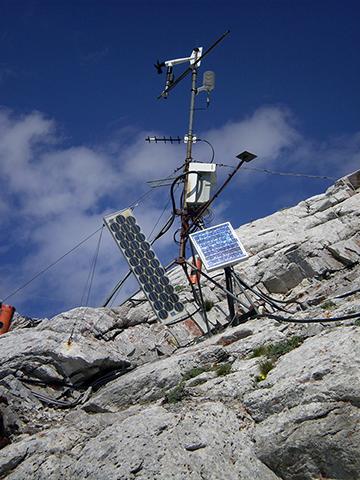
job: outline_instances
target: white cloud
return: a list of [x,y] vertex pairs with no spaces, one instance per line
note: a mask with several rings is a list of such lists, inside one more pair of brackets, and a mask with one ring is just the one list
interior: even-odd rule
[[298,168],[306,169],[311,172],[336,177],[340,177],[360,168],[360,131],[350,135],[344,135],[330,139],[326,141],[319,142],[309,139],[304,139],[292,153],[291,158],[294,165]]
[[294,121],[289,111],[283,108],[269,106],[258,109],[250,116],[241,121],[229,123],[218,129],[207,132],[203,137],[211,141],[216,149],[218,161],[226,163],[234,159],[236,155],[245,150],[251,151],[257,155],[261,161],[270,161],[275,159],[286,149],[288,149],[297,143],[301,137],[294,125]]
[[122,173],[129,183],[165,178],[175,170],[184,160],[184,149],[180,146],[161,143],[144,143],[145,133],[138,135],[134,143],[121,152],[122,166]]

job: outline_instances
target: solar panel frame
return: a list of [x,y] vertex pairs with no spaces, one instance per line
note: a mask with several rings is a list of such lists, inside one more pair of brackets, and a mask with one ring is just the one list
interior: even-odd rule
[[[104,217],[104,221],[118,247],[124,256],[141,289],[145,295],[158,319],[164,323],[176,321],[184,317],[187,318],[189,315],[166,274],[166,272],[151,246],[142,231],[140,226],[136,223],[136,219],[131,209],[126,209],[111,214]],[[161,294],[162,300],[159,299]]]
[[200,257],[207,271],[210,272],[231,266],[247,259],[248,255],[243,245],[229,221],[224,223],[201,230],[190,234],[190,239],[196,251]]

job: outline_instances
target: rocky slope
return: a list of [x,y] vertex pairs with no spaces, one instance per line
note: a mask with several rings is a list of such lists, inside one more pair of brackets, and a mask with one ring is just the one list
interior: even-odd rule
[[[178,326],[176,334],[184,339],[184,346],[178,349],[171,329],[154,321],[150,308],[139,294],[135,300],[113,309],[78,308],[49,320],[33,321],[17,315],[12,331],[0,337],[0,478],[15,479],[158,479],[301,480],[319,479],[360,480],[360,319],[353,319],[342,322],[297,324],[257,317],[235,327],[227,326],[225,295],[210,283],[205,283],[204,293],[209,305],[209,321],[215,334],[196,341],[193,325]],[[251,257],[236,269],[241,278],[275,298],[298,302],[284,306],[295,315],[280,312],[283,317],[306,319],[317,317],[331,318],[360,311],[360,171],[340,180],[324,194],[309,199],[296,206],[241,227],[238,232]],[[175,269],[171,275],[184,301],[192,302],[181,271]]]

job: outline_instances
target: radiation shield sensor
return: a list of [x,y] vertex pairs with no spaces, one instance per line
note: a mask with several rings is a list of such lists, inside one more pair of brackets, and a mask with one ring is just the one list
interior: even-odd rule
[[235,232],[229,221],[221,224],[190,234],[190,239],[208,272],[234,265],[249,258],[241,242]]
[[212,187],[216,184],[216,164],[210,163],[205,163],[189,162],[189,170],[188,179],[186,187],[186,206],[198,206],[208,202],[210,199]]
[[104,217],[104,221],[112,236],[127,261],[132,272],[135,276],[141,288],[151,305],[158,319],[166,324],[187,316],[189,315],[171,283],[164,269],[137,222],[130,208],[109,215]]

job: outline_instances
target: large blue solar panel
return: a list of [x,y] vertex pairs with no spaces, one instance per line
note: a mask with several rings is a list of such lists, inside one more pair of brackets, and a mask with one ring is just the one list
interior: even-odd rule
[[133,214],[131,209],[127,209],[109,215],[104,218],[105,223],[119,248],[122,252],[126,259],[141,288],[149,301],[157,317],[164,322],[173,321],[187,313],[184,306],[169,279],[164,269],[152,248],[150,244],[145,237]]
[[234,265],[241,261],[245,260],[248,256],[243,246],[230,223],[230,221],[222,224],[198,231],[190,235],[190,239],[204,264],[207,271],[211,271],[229,266]]

